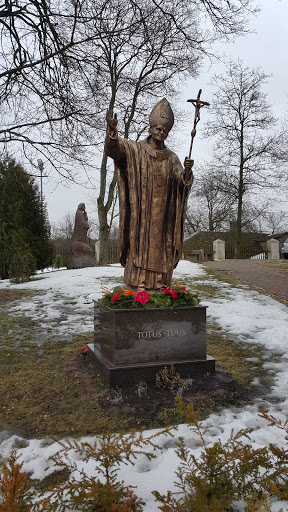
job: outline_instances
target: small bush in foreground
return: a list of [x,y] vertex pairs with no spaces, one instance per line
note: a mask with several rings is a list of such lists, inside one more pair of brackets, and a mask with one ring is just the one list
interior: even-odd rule
[[[152,491],[160,505],[160,509],[164,512],[231,512],[236,510],[233,506],[233,502],[244,499],[246,503],[245,512],[269,511],[271,496],[276,496],[281,499],[287,500],[287,481],[288,469],[287,450],[282,450],[272,445],[262,448],[254,449],[252,445],[246,442],[252,430],[248,429],[242,430],[235,434],[232,430],[228,440],[223,443],[219,440],[215,443],[207,442],[205,438],[206,431],[202,426],[192,404],[184,404],[180,397],[176,397],[178,409],[192,429],[200,438],[202,449],[200,456],[196,457],[185,445],[183,438],[180,438],[176,452],[180,460],[180,465],[176,473],[177,478],[176,485],[179,490],[178,494],[170,491],[165,495],[161,495],[158,491]],[[284,426],[278,422],[279,428],[287,428],[287,421]],[[271,420],[271,424],[276,425],[276,421]],[[262,415],[268,420],[268,416]]]
[[6,464],[3,464],[1,468],[0,483],[0,512],[44,512],[49,510],[50,496],[34,504],[34,494],[31,490],[26,472],[21,472],[23,464],[18,462],[15,452],[12,452]]
[[162,369],[156,374],[156,388],[159,389],[167,389],[173,391],[171,390],[177,389],[182,386],[184,381],[181,377],[179,373],[176,373],[174,365],[171,365],[169,369],[166,366]]
[[[79,477],[73,476],[66,482],[57,488],[53,497],[55,501],[55,510],[62,512],[70,509],[88,512],[142,512],[144,502],[136,496],[131,486],[127,486],[116,478],[121,464],[132,463],[138,454],[144,454],[149,460],[155,457],[154,453],[146,452],[147,448],[154,451],[159,448],[155,442],[156,438],[169,430],[165,430],[144,438],[143,432],[134,431],[128,434],[107,434],[98,437],[94,444],[73,442],[68,441],[59,443],[62,448],[52,459],[58,467],[65,468]],[[77,453],[77,459],[81,458],[83,462],[94,463],[95,476],[90,476],[85,473],[85,469],[79,471],[70,456],[71,452]]]
[[[214,443],[206,441],[206,432],[191,404],[184,404],[180,397],[175,397],[178,409],[194,433],[198,434],[202,451],[197,457],[184,445],[184,440],[180,438],[177,451],[181,463],[176,473],[178,492],[168,491],[166,495],[162,495],[157,491],[152,491],[162,512],[236,512],[236,501],[245,501],[245,512],[271,512],[271,501],[274,497],[287,502],[288,494],[288,449],[271,446],[255,449],[249,442],[250,429],[242,430],[235,434],[232,430],[228,439],[224,442],[218,440]],[[106,434],[97,438],[94,444],[67,441],[59,443],[61,449],[52,459],[58,468],[65,469],[71,478],[60,484],[52,491],[50,496],[38,501],[29,484],[27,475],[21,471],[23,465],[18,463],[16,455],[13,451],[7,463],[3,464],[0,479],[0,512],[65,512],[69,510],[85,512],[142,512],[144,503],[135,494],[132,487],[117,479],[121,464],[132,463],[138,454],[144,454],[149,460],[155,456],[154,451],[158,449],[155,438],[164,433],[170,433],[171,428],[145,437],[141,431],[127,434]],[[283,430],[286,434],[285,438],[288,442],[288,420],[283,424],[272,416],[263,412],[259,415],[267,420],[269,424]],[[90,469],[94,466],[94,475],[90,476],[85,471],[85,462]],[[81,461],[82,469],[80,470],[74,460]]]

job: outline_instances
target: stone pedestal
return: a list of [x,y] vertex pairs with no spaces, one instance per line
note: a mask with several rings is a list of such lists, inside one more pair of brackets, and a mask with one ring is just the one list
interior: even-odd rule
[[218,261],[221,260],[225,260],[225,242],[222,240],[218,239],[213,242],[213,250],[214,260]]
[[100,259],[100,241],[96,241],[95,244],[95,260],[97,264],[99,263]]
[[173,365],[182,378],[188,377],[192,378],[205,373],[215,371],[215,360],[206,354],[206,307],[202,306],[171,309],[167,308],[147,309],[114,309],[102,306],[95,301],[94,310],[94,344],[88,345],[88,355],[95,366],[105,385],[125,387],[137,384],[142,380],[148,383],[155,383],[156,374],[165,366]]
[[267,239],[268,255],[268,259],[279,259],[280,255],[279,242],[277,239],[269,239],[268,241]]
[[94,257],[87,257],[84,256],[80,257],[71,257],[70,260],[70,268],[75,269],[79,268],[83,268],[93,266],[95,266],[95,261]]

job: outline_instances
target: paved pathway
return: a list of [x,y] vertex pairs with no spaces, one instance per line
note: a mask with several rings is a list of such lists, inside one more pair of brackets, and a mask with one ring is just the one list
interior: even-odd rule
[[211,268],[222,273],[234,276],[238,279],[249,284],[266,293],[283,302],[288,306],[288,260],[238,260],[234,259],[230,260],[205,262],[206,265]]

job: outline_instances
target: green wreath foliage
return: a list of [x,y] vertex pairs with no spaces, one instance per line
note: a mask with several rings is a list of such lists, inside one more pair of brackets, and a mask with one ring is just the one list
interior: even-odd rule
[[[171,294],[164,291],[156,292],[144,292],[148,294],[149,298],[145,304],[135,300],[135,295],[125,295],[126,290],[119,287],[114,288],[113,292],[107,292],[99,302],[102,305],[115,309],[132,309],[139,308],[137,309],[162,308],[173,308],[199,306],[200,300],[198,294],[188,291],[184,285],[177,285],[173,288],[171,288]],[[113,297],[118,296],[117,299],[113,301]],[[175,293],[177,294],[177,298],[172,298],[175,297]]]

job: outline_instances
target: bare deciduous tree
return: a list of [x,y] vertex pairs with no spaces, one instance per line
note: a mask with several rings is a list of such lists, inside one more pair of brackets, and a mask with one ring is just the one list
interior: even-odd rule
[[75,213],[71,212],[72,211],[67,211],[65,214],[57,223],[55,222],[51,224],[51,238],[55,240],[55,239],[60,238],[71,240],[72,234],[73,234],[74,226]]
[[205,202],[203,198],[197,197],[192,193],[187,204],[185,224],[184,239],[196,232],[201,231],[208,231],[208,221],[206,213],[206,207]]
[[235,257],[239,257],[241,234],[243,222],[244,198],[258,193],[262,189],[270,188],[279,185],[279,175],[271,160],[276,141],[272,131],[276,125],[276,121],[271,112],[271,108],[267,101],[267,96],[262,90],[268,78],[260,69],[246,68],[241,60],[236,62],[230,62],[225,75],[216,75],[213,80],[216,90],[212,107],[210,113],[211,119],[207,124],[206,135],[215,137],[214,156],[214,166],[215,172],[221,172],[222,176],[223,191],[237,202],[236,219],[237,227],[236,232]]
[[203,216],[206,220],[207,231],[218,231],[225,228],[233,218],[235,213],[234,205],[236,200],[234,196],[226,193],[225,188],[225,183],[223,183],[223,173],[218,169],[216,169],[207,163],[197,168],[197,176],[189,202],[193,202],[194,197],[198,198],[202,198],[203,210]]
[[281,210],[270,210],[266,209],[261,211],[262,213],[258,220],[259,229],[262,229],[271,234],[275,234],[288,231],[288,215],[285,211]]

